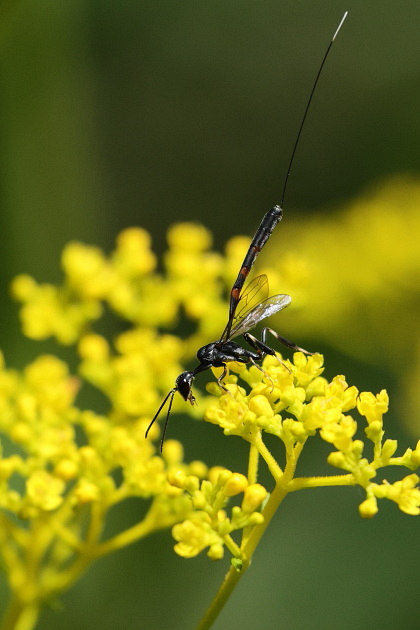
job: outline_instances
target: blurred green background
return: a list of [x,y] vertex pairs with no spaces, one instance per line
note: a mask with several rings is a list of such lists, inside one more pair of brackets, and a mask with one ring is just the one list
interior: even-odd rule
[[[376,181],[397,173],[420,172],[420,41],[418,35],[420,8],[418,1],[329,1],[198,2],[106,0],[0,2],[0,139],[1,229],[0,270],[1,314],[0,342],[9,365],[20,366],[46,346],[20,338],[16,306],[8,301],[8,285],[15,274],[28,271],[40,281],[59,280],[59,258],[63,245],[73,238],[111,249],[118,230],[136,224],[151,231],[157,252],[164,250],[166,229],[172,222],[192,220],[204,223],[214,234],[217,249],[235,233],[252,234],[264,212],[280,200],[285,171],[307,98],[324,51],[345,9],[350,13],[323,74],[300,145],[289,186],[284,220],[304,224],[306,216],[338,207]],[[214,628],[249,629],[259,626],[268,629],[418,628],[418,521],[385,504],[372,522],[361,521],[356,508],[363,497],[354,489],[320,489],[290,497],[268,531],[251,567]],[[218,587],[229,561],[213,563],[204,556],[188,562],[173,555],[170,532],[165,532],[97,563],[74,589],[63,597],[64,612],[45,611],[38,628],[45,630],[96,626],[102,630],[151,628],[192,629]],[[170,430],[186,444],[186,457],[244,470],[246,453],[239,441],[223,439],[215,428],[180,420]],[[324,347],[330,376],[342,372],[361,389],[394,389],[394,376]],[[399,437],[402,449],[414,443],[402,430],[396,414],[388,420],[389,437]],[[301,473],[312,474],[325,454],[322,448],[307,453]],[[143,507],[133,501],[110,527],[118,528],[118,519],[136,521]],[[7,595],[0,591],[1,609]]]

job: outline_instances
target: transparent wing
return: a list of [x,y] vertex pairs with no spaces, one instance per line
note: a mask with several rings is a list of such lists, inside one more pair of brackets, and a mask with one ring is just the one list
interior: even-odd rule
[[225,341],[232,337],[231,332],[232,328],[236,328],[240,323],[255,306],[263,301],[267,298],[269,290],[268,279],[264,273],[258,276],[247,285],[234,306],[232,313],[220,339],[220,341]]
[[286,294],[280,294],[268,298],[262,301],[249,311],[245,315],[231,330],[229,338],[232,339],[252,329],[262,320],[278,312],[288,306],[291,301],[291,297]]
[[267,275],[262,274],[258,276],[245,287],[244,291],[240,297],[235,310],[235,314],[232,321],[232,325],[236,326],[239,321],[245,317],[248,312],[254,308],[258,304],[268,298],[269,288]]

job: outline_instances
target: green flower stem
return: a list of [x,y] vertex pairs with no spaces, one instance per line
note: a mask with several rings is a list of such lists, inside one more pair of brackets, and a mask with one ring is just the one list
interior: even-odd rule
[[142,521],[109,539],[95,546],[91,552],[94,557],[101,557],[107,554],[127,546],[139,540],[160,529],[165,529],[170,527],[179,521],[179,514],[175,513],[164,514],[161,510],[158,503],[152,503],[149,511]]
[[44,593],[42,584],[39,579],[40,571],[45,553],[51,544],[51,540],[53,535],[50,529],[45,526],[46,519],[39,519],[32,524],[31,531],[31,544],[22,548],[22,554],[24,554],[25,562],[19,562],[20,570],[24,576],[24,581],[20,587],[21,598],[13,594],[2,625],[2,630],[32,630],[35,626],[37,622]]
[[264,443],[261,436],[261,432],[260,432],[254,436],[253,443],[261,456],[262,456],[268,467],[272,475],[276,482],[283,477],[283,472],[281,468]]
[[[159,528],[164,528],[169,525],[166,523],[159,523],[158,527],[155,520],[145,518],[144,520],[98,545],[92,549],[92,552],[95,557],[101,557],[117,550],[125,547],[145,537]],[[173,519],[171,519],[170,524],[173,524]]]
[[245,545],[242,551],[243,565],[241,571],[237,571],[235,567],[230,568],[211,605],[198,625],[196,630],[207,630],[211,627],[223,608],[242,576],[249,566],[254,551],[269,524],[279,505],[286,495],[287,491],[284,487],[279,485],[275,489],[271,495],[263,512],[264,516],[264,523],[254,528]]
[[[254,527],[251,533],[243,542],[245,543],[242,549],[243,568],[240,572],[233,567],[228,571],[222,584],[211,605],[198,625],[196,630],[208,630],[213,624],[241,578],[249,566],[254,552],[278,508],[289,492],[311,487],[349,485],[355,485],[354,475],[350,474],[327,477],[315,477],[291,479],[294,473],[299,456],[304,444],[298,444],[294,448],[286,466],[281,482],[278,482],[263,511],[264,521],[261,525]],[[261,452],[260,443],[257,448]]]
[[249,484],[257,483],[258,476],[259,454],[258,450],[254,444],[250,444],[250,448],[248,464],[248,480]]
[[233,540],[230,535],[226,535],[223,539],[226,546],[234,557],[239,558],[241,558],[241,550],[239,546]]
[[40,611],[40,606],[34,603],[29,604],[22,602],[18,597],[13,597],[10,602],[1,626],[0,625],[1,630],[32,630],[36,626]]
[[[249,566],[253,553],[270,522],[282,501],[288,493],[288,489],[282,484],[278,483],[270,497],[263,511],[264,521],[261,525],[255,527],[249,536],[244,539],[244,545],[241,556],[243,560],[243,565],[240,571],[233,567],[228,571],[222,584],[211,605],[197,627],[197,630],[208,630],[216,619],[238,583],[240,579]],[[263,457],[269,467],[272,474],[284,479],[284,475],[259,435],[255,441],[255,446]],[[291,467],[294,471],[295,464]]]
[[222,584],[211,605],[195,630],[207,630],[211,627],[226,603],[249,564],[248,562],[245,562],[241,571],[238,571],[232,566],[226,575]]
[[[250,448],[248,464],[248,483],[251,484],[257,483],[258,477],[258,473],[259,459],[260,455],[255,445],[251,443]],[[242,541],[242,545],[245,545],[248,539],[252,532],[253,527],[252,526],[244,528],[243,532]]]
[[355,485],[356,483],[354,475],[350,473],[350,474],[337,475],[333,476],[307,477],[293,479],[288,485],[288,492],[291,492],[307,488],[339,486],[348,486]]
[[59,570],[54,573],[51,582],[51,592],[61,592],[66,590],[79,579],[79,578],[88,568],[96,557],[95,551],[98,542],[102,533],[104,518],[106,511],[102,505],[98,504],[92,504],[90,511],[90,520],[85,541],[78,544],[76,558],[74,562],[65,570]]
[[69,568],[64,571],[52,571],[50,578],[50,582],[51,586],[50,590],[50,594],[56,594],[68,590],[86,571],[92,563],[93,559],[92,555],[80,553],[76,558]]

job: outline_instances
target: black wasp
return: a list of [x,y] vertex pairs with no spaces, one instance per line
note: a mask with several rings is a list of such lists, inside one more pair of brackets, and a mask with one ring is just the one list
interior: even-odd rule
[[[192,391],[193,382],[196,375],[212,367],[222,367],[223,371],[217,382],[221,388],[228,391],[223,384],[229,362],[252,363],[262,370],[259,364],[266,355],[276,356],[276,352],[267,343],[268,332],[288,348],[308,354],[312,354],[281,336],[271,328],[263,327],[260,340],[249,333],[258,323],[285,308],[291,303],[291,296],[284,294],[268,297],[268,280],[265,274],[258,276],[241,292],[246,279],[257,257],[282,217],[284,199],[292,164],[303,127],[319,77],[331,47],[347,15],[346,11],[325,53],[312,88],[300,126],[289,163],[283,189],[281,205],[276,205],[265,214],[252,240],[230,294],[229,314],[226,326],[219,340],[208,344],[197,351],[198,366],[191,371],[184,371],[177,378],[174,386],[167,394],[148,427],[146,433],[146,438],[151,427],[157,419],[166,402],[170,399],[161,440],[161,451],[175,393],[179,392],[184,399],[193,405],[196,401]],[[252,349],[244,348],[232,340],[241,334]]]

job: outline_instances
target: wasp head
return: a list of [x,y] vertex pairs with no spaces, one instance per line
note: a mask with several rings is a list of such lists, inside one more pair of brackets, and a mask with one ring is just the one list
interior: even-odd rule
[[190,371],[185,371],[178,376],[175,384],[175,388],[181,395],[185,401],[189,401],[192,405],[196,402],[192,392],[192,384],[194,377],[194,373]]

